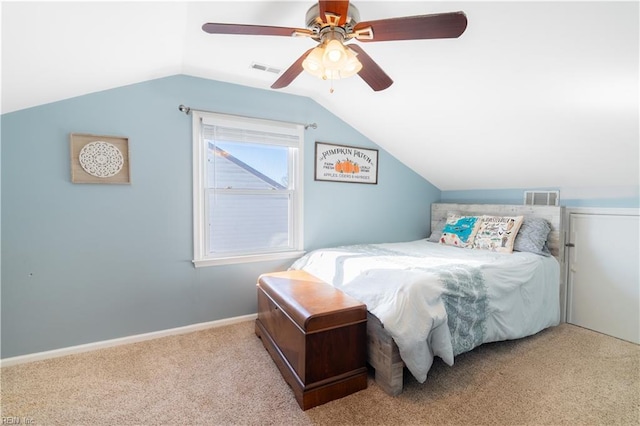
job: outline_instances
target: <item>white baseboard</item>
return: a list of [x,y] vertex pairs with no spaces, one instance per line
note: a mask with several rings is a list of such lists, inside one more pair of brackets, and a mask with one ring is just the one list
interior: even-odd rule
[[8,358],[0,360],[0,367],[6,367],[64,356],[133,343],[175,335],[183,334],[206,329],[219,327],[256,319],[258,314],[251,314],[242,316],[191,325],[153,332],[130,336],[86,344],[53,350]]

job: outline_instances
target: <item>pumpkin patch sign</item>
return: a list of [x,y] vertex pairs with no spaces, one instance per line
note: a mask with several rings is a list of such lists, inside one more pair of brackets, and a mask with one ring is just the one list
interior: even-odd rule
[[315,149],[315,180],[373,184],[377,184],[378,150],[319,142],[316,142]]

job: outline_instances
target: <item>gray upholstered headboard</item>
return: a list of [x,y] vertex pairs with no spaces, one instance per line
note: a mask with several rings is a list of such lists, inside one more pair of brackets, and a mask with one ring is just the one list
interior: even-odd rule
[[481,214],[504,216],[517,216],[521,215],[528,216],[541,217],[547,220],[551,226],[551,231],[549,235],[548,244],[549,249],[553,256],[563,263],[564,243],[564,234],[562,230],[563,214],[564,207],[558,206],[509,205],[491,204],[469,204],[447,203],[433,203],[431,209],[431,229],[433,230],[437,223],[441,220],[447,218],[449,212],[453,212],[468,215],[483,215]]

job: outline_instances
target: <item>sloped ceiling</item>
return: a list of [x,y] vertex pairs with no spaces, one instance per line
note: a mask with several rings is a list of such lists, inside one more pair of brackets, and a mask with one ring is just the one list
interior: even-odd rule
[[[356,1],[362,20],[368,20],[464,10],[469,21],[467,30],[459,39],[381,42],[360,45],[395,81],[387,91],[373,92],[358,76],[331,84],[303,74],[282,91],[313,98],[442,190],[560,187],[637,187],[639,176],[639,65],[639,2],[492,2]],[[2,2],[2,112],[5,113],[105,89],[180,73],[267,89],[278,76],[250,68],[252,61],[284,70],[314,43],[309,38],[209,35],[200,30],[204,22],[219,22],[304,27],[305,13],[314,1],[204,2]]]

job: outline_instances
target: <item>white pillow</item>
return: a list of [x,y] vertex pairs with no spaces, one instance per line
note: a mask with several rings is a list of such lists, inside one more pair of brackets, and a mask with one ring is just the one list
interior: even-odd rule
[[523,222],[524,216],[491,216],[485,215],[480,217],[479,222],[479,226],[472,245],[473,249],[480,249],[506,253],[510,253],[513,251],[514,241]]

